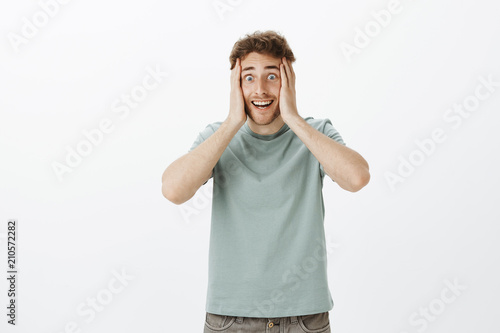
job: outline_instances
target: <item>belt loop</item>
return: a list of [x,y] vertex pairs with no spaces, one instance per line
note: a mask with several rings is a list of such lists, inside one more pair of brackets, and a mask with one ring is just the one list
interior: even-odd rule
[[298,322],[297,316],[291,316],[291,324],[297,324]]
[[240,324],[243,323],[243,317],[240,317],[240,316],[236,318],[236,322]]

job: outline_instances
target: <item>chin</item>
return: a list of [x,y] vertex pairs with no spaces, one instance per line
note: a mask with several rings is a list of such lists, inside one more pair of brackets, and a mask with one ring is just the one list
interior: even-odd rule
[[280,116],[280,111],[281,110],[277,109],[273,111],[268,111],[273,113],[265,114],[259,114],[258,112],[254,111],[249,111],[248,106],[247,108],[246,106],[245,111],[248,116],[255,124],[260,125],[268,125],[270,124]]
[[272,123],[280,114],[279,112],[275,112],[274,114],[265,116],[259,115],[249,115],[249,116],[252,120],[252,121],[258,125],[268,125]]

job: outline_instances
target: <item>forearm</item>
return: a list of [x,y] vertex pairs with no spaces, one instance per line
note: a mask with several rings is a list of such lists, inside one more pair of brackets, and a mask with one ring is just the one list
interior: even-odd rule
[[332,139],[311,126],[301,117],[298,115],[286,120],[287,124],[291,129],[301,140],[316,158],[323,167],[326,174],[336,182],[342,188],[349,191],[354,192],[359,190],[369,182],[370,177],[368,164],[364,158],[357,152]]
[[185,202],[191,198],[196,192],[210,177],[213,169],[219,159],[231,140],[237,132],[241,125],[232,123],[226,119],[214,133],[198,146],[190,152],[182,156],[170,164],[164,172],[162,176],[162,193],[167,199],[176,204],[180,204]]

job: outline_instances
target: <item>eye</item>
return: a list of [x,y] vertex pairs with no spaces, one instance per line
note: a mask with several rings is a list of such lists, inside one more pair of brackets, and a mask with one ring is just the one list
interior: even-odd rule
[[277,78],[276,75],[272,74],[271,73],[268,77],[269,79],[270,77],[272,81],[273,80]]
[[245,77],[245,80],[250,82],[251,81],[253,80],[253,77],[249,75]]

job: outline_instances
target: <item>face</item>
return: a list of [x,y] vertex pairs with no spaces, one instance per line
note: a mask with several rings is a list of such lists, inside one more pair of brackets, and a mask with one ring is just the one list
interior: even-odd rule
[[281,58],[275,58],[271,56],[253,52],[248,54],[245,58],[241,60],[241,85],[245,103],[245,110],[250,119],[257,125],[270,125],[280,116],[279,101],[279,96],[281,84],[280,71],[279,67],[281,62]]

